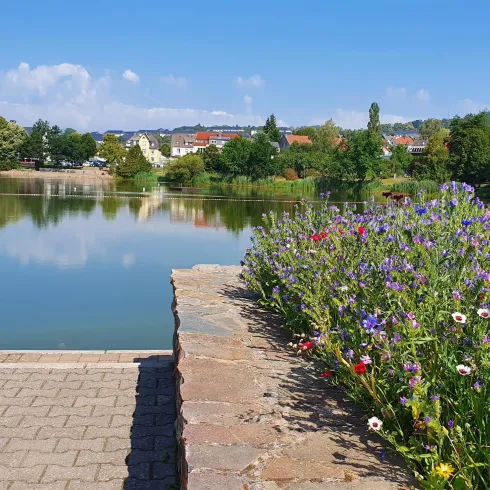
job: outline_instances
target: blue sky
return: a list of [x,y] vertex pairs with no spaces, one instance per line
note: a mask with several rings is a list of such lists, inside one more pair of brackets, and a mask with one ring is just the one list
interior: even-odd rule
[[288,125],[318,124],[330,118],[343,127],[357,128],[366,125],[368,106],[375,100],[380,105],[382,122],[406,121],[419,118],[461,115],[490,107],[490,2],[481,0],[460,1],[418,0],[407,2],[353,0],[349,1],[312,0],[308,2],[285,0],[207,3],[202,1],[168,2],[91,1],[26,0],[12,3],[2,13],[0,72],[0,114],[28,126],[40,117],[63,127],[71,126],[79,130],[170,128],[184,124],[261,124],[271,112]]

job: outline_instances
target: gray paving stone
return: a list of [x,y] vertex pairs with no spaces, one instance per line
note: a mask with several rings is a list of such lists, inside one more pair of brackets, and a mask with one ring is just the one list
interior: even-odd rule
[[73,450],[88,450],[96,452],[102,452],[106,443],[106,438],[92,439],[77,439],[63,438],[58,441],[55,451],[57,453]]
[[85,482],[90,482],[95,481],[98,465],[94,464],[93,465],[76,467],[65,467],[57,465],[51,465],[47,467],[42,479],[42,483],[48,483],[55,482],[59,480],[81,480]]
[[125,369],[110,366],[106,367],[55,369],[46,364],[39,368],[31,364],[26,368],[0,370],[0,420],[0,490],[57,490],[137,490],[167,489],[168,485],[176,482],[173,462],[174,446],[173,429],[175,401],[172,382],[173,367],[148,367]]
[[30,483],[38,483],[44,471],[45,467],[43,466],[37,466],[24,468],[0,466],[0,481],[14,481]]
[[[16,481],[18,482],[13,482],[9,488],[9,490],[65,490],[66,486],[69,483],[66,481],[59,481],[47,484],[36,483],[32,484]],[[0,485],[0,490],[5,490],[1,487]]]

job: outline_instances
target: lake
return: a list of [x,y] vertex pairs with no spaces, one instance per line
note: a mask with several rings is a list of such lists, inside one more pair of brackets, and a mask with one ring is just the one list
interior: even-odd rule
[[[2,311],[0,327],[0,349],[171,349],[174,322],[171,307],[173,292],[169,282],[172,268],[189,268],[198,263],[238,264],[250,243],[251,227],[261,224],[261,215],[272,210],[293,212],[295,203],[303,196],[300,191],[259,190],[250,188],[206,187],[201,193],[188,195],[170,191],[165,185],[112,182],[83,182],[56,180],[0,178],[0,299]],[[333,200],[345,200],[345,196],[333,195]],[[314,194],[305,197],[317,200]]]

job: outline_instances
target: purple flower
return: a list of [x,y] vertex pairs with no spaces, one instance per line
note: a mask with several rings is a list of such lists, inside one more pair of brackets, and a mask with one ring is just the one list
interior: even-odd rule
[[281,289],[277,286],[275,286],[272,291],[273,291],[274,294],[279,294],[280,290]]
[[414,377],[409,380],[409,384],[411,388],[415,388],[415,387],[421,380],[421,376],[417,376],[415,377]]
[[431,418],[429,416],[425,416],[424,418],[424,422],[428,424],[429,422],[430,424]]
[[408,399],[407,398],[403,396],[403,397],[400,398],[400,402],[404,407],[408,401]]
[[413,312],[409,312],[407,315],[407,318],[410,320],[414,320],[415,318],[415,314]]
[[362,355],[364,356],[360,356],[360,360],[365,364],[367,365],[372,363],[372,360],[369,355]]
[[474,390],[479,391],[483,386],[482,380],[480,379],[479,379],[474,383],[473,388]]
[[436,395],[431,395],[431,397],[430,397],[433,403],[434,401],[434,403],[440,400],[440,396]]
[[452,420],[448,420],[447,425],[451,430],[454,426],[454,421]]

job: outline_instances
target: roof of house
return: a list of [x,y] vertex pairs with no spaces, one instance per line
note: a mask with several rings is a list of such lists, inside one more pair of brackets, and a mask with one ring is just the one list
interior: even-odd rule
[[198,132],[196,135],[196,139],[199,140],[208,140],[211,138],[223,137],[226,138],[235,138],[241,135],[234,133],[228,133],[224,134],[215,132]]
[[393,140],[393,144],[398,145],[406,145],[411,144],[414,142],[413,138],[407,136],[404,136],[400,137],[394,137]]
[[205,142],[199,141],[195,141],[194,144],[194,146],[207,146],[207,143]]
[[310,136],[294,135],[285,135],[285,137],[290,145],[294,143],[295,142],[301,144],[310,144],[312,143],[309,137]]
[[182,134],[178,133],[180,134],[172,134],[171,139],[171,143],[172,147],[188,147],[193,145],[197,136],[194,134]]
[[142,137],[146,135],[146,137],[150,143],[150,146],[155,147],[159,147],[159,143],[155,136],[153,134],[149,133],[135,133],[127,141],[127,143],[129,143],[133,141],[135,142],[139,142]]

